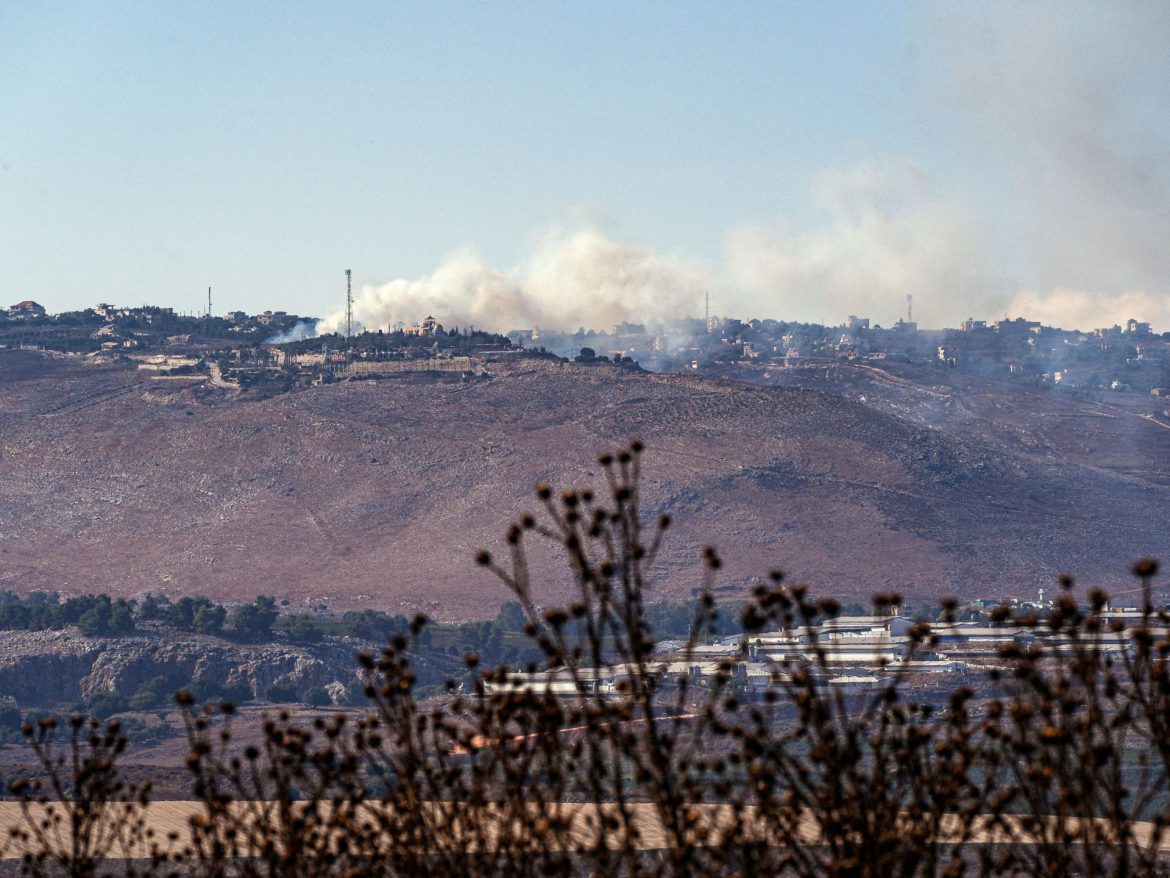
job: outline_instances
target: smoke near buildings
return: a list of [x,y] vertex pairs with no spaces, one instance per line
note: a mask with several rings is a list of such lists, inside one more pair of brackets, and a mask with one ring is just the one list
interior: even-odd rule
[[813,187],[811,197],[817,209],[817,222],[803,227],[782,221],[745,223],[728,232],[726,273],[750,316],[783,315],[786,319],[837,324],[850,314],[871,316],[886,324],[904,313],[904,297],[913,294],[919,319],[928,325],[955,318],[949,302],[986,300],[992,289],[980,268],[984,261],[978,233],[960,205],[937,191],[925,171],[909,163],[875,163],[823,174]]
[[[470,248],[456,253],[426,277],[411,280],[399,279],[380,285],[366,285],[355,294],[354,319],[364,327],[377,328],[418,321],[435,314],[446,326],[473,327],[501,331],[522,327],[570,330],[580,327],[607,327],[625,321],[664,320],[701,312],[703,296],[710,283],[710,274],[701,266],[645,248],[621,243],[592,228],[573,232],[548,234],[521,265],[508,269],[489,268]],[[332,332],[344,327],[344,315],[340,311],[319,324],[319,332]]]
[[[950,105],[972,168],[993,188],[997,214],[980,216],[981,227],[991,231],[994,249],[984,256],[1009,273],[999,293],[1008,299],[999,310],[1074,325],[1104,325],[1135,316],[1170,330],[1170,249],[1164,245],[1170,228],[1170,147],[1165,120],[1170,112],[1170,53],[1170,6],[1145,0],[1125,0],[1108,4],[1053,2],[1022,4],[1003,2],[949,6],[928,16],[922,34],[926,65],[937,73],[938,101]],[[977,202],[979,192],[966,192],[967,201]]]
[[[1079,5],[1074,16],[1065,2],[925,6],[909,39],[915,77],[910,89],[944,150],[960,157],[966,178],[932,172],[928,158],[881,157],[823,171],[812,184],[799,222],[785,206],[729,227],[711,250],[723,255],[705,264],[618,239],[595,227],[549,233],[516,267],[487,266],[470,247],[455,253],[427,276],[366,285],[358,292],[354,317],[368,327],[415,322],[432,313],[446,324],[497,330],[532,327],[566,330],[700,315],[706,289],[719,313],[838,324],[853,313],[888,324],[904,313],[906,295],[913,294],[917,320],[925,326],[955,325],[964,318],[1026,317],[1068,327],[1092,328],[1136,318],[1170,330],[1170,148],[1163,119],[1170,118],[1170,5],[1140,1]],[[342,326],[340,309],[319,327],[325,332]]]
[[917,56],[919,112],[931,115],[947,150],[960,156],[972,181],[934,179],[921,163],[887,158],[824,173],[812,188],[816,222],[798,226],[781,217],[742,224],[728,233],[727,276],[750,304],[743,313],[776,312],[802,319],[836,322],[851,312],[890,321],[907,294],[913,294],[916,314],[924,325],[954,325],[965,317],[1024,316],[1057,325],[1087,328],[1122,323],[1132,316],[1170,330],[1170,148],[1164,120],[1170,116],[1170,6],[1125,0],[1110,4],[1028,3],[932,4],[925,7],[910,49]]
[[302,341],[314,337],[318,334],[318,325],[321,321],[313,320],[304,320],[298,322],[291,328],[278,333],[266,340],[266,344],[281,344]]

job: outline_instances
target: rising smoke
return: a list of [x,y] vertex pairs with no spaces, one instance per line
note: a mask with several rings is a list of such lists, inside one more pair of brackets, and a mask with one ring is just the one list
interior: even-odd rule
[[788,319],[835,324],[851,313],[890,322],[904,311],[904,296],[914,295],[919,319],[929,325],[954,317],[944,304],[952,300],[985,301],[993,292],[982,266],[986,263],[974,225],[958,205],[939,194],[925,172],[910,163],[877,163],[823,174],[813,187],[812,197],[824,221],[814,229],[783,223],[746,223],[732,230],[727,237],[727,272],[754,314],[782,314]]
[[[954,325],[965,317],[1023,316],[1070,328],[1112,325],[1133,317],[1170,329],[1170,135],[1170,52],[1170,4],[1133,0],[1102,4],[989,2],[977,4],[927,4],[912,36],[921,111],[934,119],[936,138],[948,142],[967,178],[931,174],[919,160],[875,160],[823,173],[809,192],[816,218],[806,225],[779,217],[742,223],[727,232],[724,266],[706,266],[619,242],[594,229],[549,234],[523,263],[511,270],[486,267],[472,249],[458,252],[427,277],[363,287],[355,303],[356,320],[369,327],[416,322],[431,313],[446,324],[487,328],[605,329],[624,320],[643,322],[702,314],[702,292],[710,287],[721,313],[835,323],[852,313],[889,323],[904,312],[906,294],[913,294],[916,317],[925,326]],[[339,312],[319,325],[324,332],[344,325]]]
[[322,321],[312,320],[298,321],[293,327],[276,334],[266,340],[266,344],[279,344],[297,342],[314,337],[319,334],[317,326]]
[[1131,315],[1170,329],[1170,248],[1165,247],[1170,225],[1170,137],[1166,122],[1170,115],[1170,5],[1148,0],[1114,0],[1110,3],[1060,2],[1012,3],[1000,1],[937,9],[924,25],[923,44],[943,90],[941,98],[958,108],[965,144],[981,176],[994,182],[1002,216],[982,218],[996,233],[994,257],[1011,268],[1016,283],[1005,310],[1085,328],[1121,322]]
[[811,193],[822,221],[811,228],[783,222],[743,224],[728,235],[728,275],[746,295],[788,316],[835,321],[852,312],[888,320],[913,293],[916,313],[925,325],[952,325],[965,317],[1024,316],[1067,327],[1109,326],[1133,316],[1170,329],[1170,170],[1167,120],[1170,116],[1170,4],[1132,0],[1103,4],[1059,2],[992,2],[925,4],[911,51],[919,57],[917,98],[978,184],[951,179],[945,187],[912,162],[882,161],[824,174]]
[[[458,252],[427,277],[414,280],[399,279],[380,286],[364,286],[354,300],[354,318],[364,327],[385,327],[396,322],[413,323],[433,314],[446,325],[504,331],[516,328],[543,328],[564,331],[584,327],[605,329],[624,321],[666,320],[701,313],[704,290],[710,285],[710,275],[702,267],[639,247],[618,243],[595,229],[547,235],[523,264],[506,272],[487,267],[471,249]],[[335,331],[344,326],[344,315],[338,312],[318,325],[321,332]]]

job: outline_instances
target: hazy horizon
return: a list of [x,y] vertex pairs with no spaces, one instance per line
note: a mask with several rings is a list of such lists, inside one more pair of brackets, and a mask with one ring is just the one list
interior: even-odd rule
[[56,312],[104,301],[201,310],[213,285],[218,311],[280,309],[329,317],[340,308],[345,267],[354,269],[358,319],[413,321],[442,308],[452,323],[606,327],[610,322],[700,314],[706,290],[716,313],[834,323],[855,312],[887,325],[903,314],[907,293],[923,326],[1016,315],[1081,329],[1135,318],[1170,327],[1167,173],[1170,8],[1137,1],[1117,4],[932,4],[541,6],[519,4],[406,6],[282,7],[280,15],[222,5],[9,5],[0,16],[0,79],[0,236],[9,244],[0,266],[0,288],[12,302],[31,297]]

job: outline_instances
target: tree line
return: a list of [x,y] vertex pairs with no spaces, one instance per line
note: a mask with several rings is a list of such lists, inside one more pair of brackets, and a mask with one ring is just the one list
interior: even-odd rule
[[166,597],[149,595],[141,601],[112,597],[105,593],[62,597],[59,593],[36,591],[23,595],[7,590],[0,592],[0,629],[33,631],[60,629],[73,626],[87,636],[117,636],[131,634],[140,629],[141,623],[150,622],[171,630],[216,635],[230,633],[241,638],[255,639],[270,635],[279,615],[275,599],[269,596],[260,596],[231,610],[204,597],[185,596],[173,602]]
[[[250,602],[230,607],[202,596],[185,596],[172,600],[165,596],[149,594],[140,600],[113,597],[105,593],[68,596],[38,590],[24,595],[0,589],[0,630],[57,630],[74,626],[85,636],[112,637],[154,630],[221,636],[253,641],[279,636],[298,644],[316,644],[330,637],[351,638],[376,643],[409,630],[409,620],[405,615],[366,610],[330,614],[293,612],[279,605],[275,597],[262,595]],[[534,656],[532,648],[523,634],[526,620],[519,601],[504,602],[494,619],[430,625],[419,647],[425,654],[461,657],[472,650],[494,664],[522,665]],[[665,638],[686,636],[691,628],[691,609],[687,603],[663,601],[646,607],[649,622]],[[713,634],[730,635],[740,632],[734,611],[720,620]]]

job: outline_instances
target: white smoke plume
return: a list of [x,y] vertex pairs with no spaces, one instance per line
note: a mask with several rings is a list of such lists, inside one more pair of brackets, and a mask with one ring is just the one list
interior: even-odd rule
[[1020,316],[1069,329],[1086,330],[1117,325],[1124,327],[1128,319],[1133,318],[1153,324],[1157,328],[1170,327],[1170,296],[1140,291],[1110,292],[1057,289],[1048,291],[1023,290],[1014,296],[1007,309],[1010,316]]
[[[458,252],[427,277],[362,288],[354,315],[366,328],[417,322],[431,313],[444,324],[487,328],[606,329],[623,320],[647,322],[702,313],[702,293],[711,287],[720,313],[835,323],[853,313],[887,325],[905,313],[906,295],[913,295],[914,315],[923,327],[953,326],[966,317],[1022,316],[1062,326],[1092,328],[1136,318],[1170,330],[1170,122],[1170,4],[1148,0],[1114,0],[1106,4],[1059,0],[924,4],[908,48],[928,138],[946,143],[953,155],[932,171],[927,160],[875,160],[823,174],[811,189],[814,220],[800,225],[781,215],[743,223],[726,232],[726,263],[716,269],[618,242],[595,230],[551,234],[517,267],[502,270],[485,266],[472,249]],[[337,313],[321,324],[322,332],[341,328],[344,316]]]
[[953,140],[976,183],[939,185],[917,165],[895,161],[872,162],[850,170],[825,174],[812,191],[821,222],[809,228],[778,221],[741,225],[728,235],[728,272],[758,311],[833,322],[849,312],[887,321],[904,312],[905,296],[913,293],[915,316],[926,326],[952,325],[965,317],[1027,316],[1060,325],[1094,327],[1135,317],[1168,328],[1170,201],[1170,88],[1170,5],[1142,0],[1120,0],[1107,4],[1039,1],[1025,4],[992,0],[976,4],[927,4],[913,44],[919,63],[920,98],[943,134]]
[[728,273],[756,313],[830,324],[842,321],[850,313],[890,323],[905,313],[905,295],[914,295],[916,318],[929,325],[955,319],[954,301],[986,300],[991,293],[976,225],[958,206],[939,197],[925,173],[909,163],[863,165],[843,172],[827,173],[816,184],[812,195],[826,222],[812,229],[782,224],[744,224],[732,230],[727,237]]
[[996,216],[984,216],[984,226],[994,229],[995,256],[1015,280],[1017,293],[1007,306],[1014,316],[1035,307],[1035,317],[1064,325],[1102,325],[1132,316],[1167,327],[1165,297],[1170,291],[1170,249],[1165,245],[1170,226],[1170,131],[1165,121],[1170,117],[1170,5],[1149,0],[1113,0],[1106,4],[1061,0],[1021,3],[991,0],[977,4],[929,5],[920,43],[941,92],[935,98],[955,111],[968,160],[995,192]]
[[[365,329],[385,328],[399,322],[411,325],[431,314],[447,326],[473,327],[502,332],[521,327],[568,331],[582,327],[608,329],[616,323],[664,320],[701,313],[703,292],[710,285],[710,273],[694,263],[654,253],[649,249],[618,243],[595,229],[548,234],[523,264],[506,272],[488,268],[472,250],[457,252],[427,277],[414,280],[399,279],[383,285],[363,287],[355,298],[354,317]],[[336,313],[317,326],[320,332],[336,331],[344,326],[344,314]]]
[[298,321],[293,327],[276,334],[266,340],[266,344],[279,344],[302,341],[314,337],[318,334],[317,326],[320,321],[314,320]]

